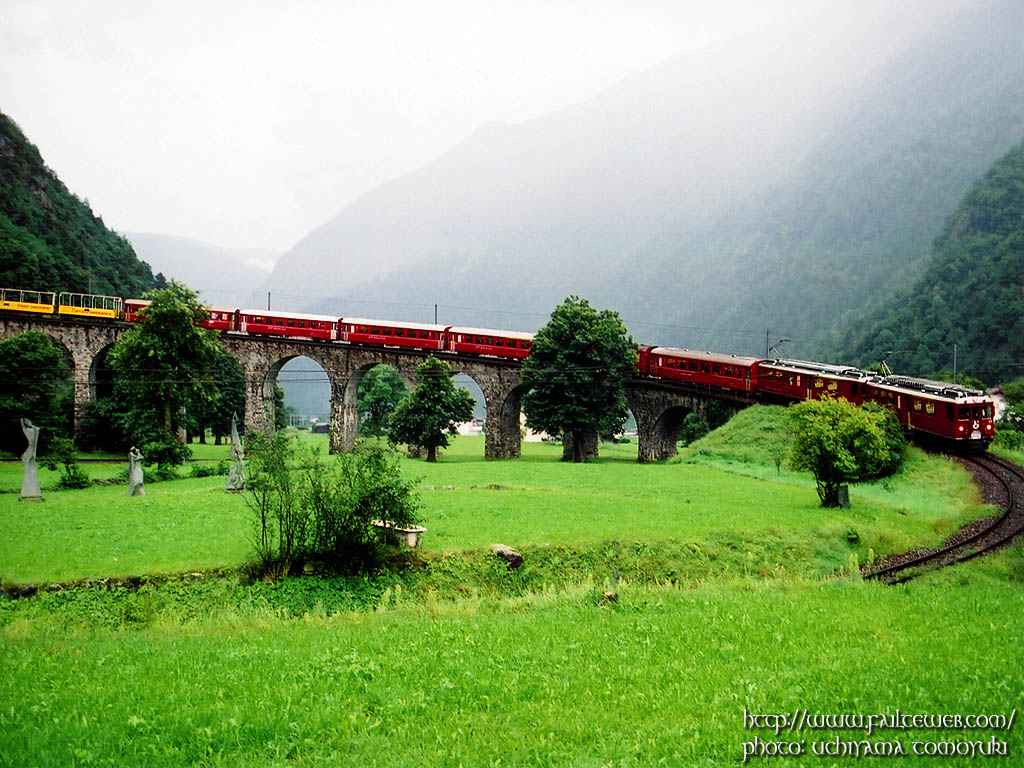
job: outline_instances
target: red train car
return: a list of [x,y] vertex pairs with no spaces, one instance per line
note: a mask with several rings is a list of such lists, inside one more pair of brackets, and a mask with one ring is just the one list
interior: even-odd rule
[[[234,309],[214,308],[208,308],[209,317],[201,326],[219,331],[237,330],[240,310]],[[150,304],[150,301],[141,299],[126,299],[124,302],[122,319],[129,322],[139,322],[139,312]]]
[[339,340],[355,343],[442,351],[446,349],[448,327],[443,325],[421,324],[404,322],[400,323],[364,318],[344,318],[339,321]]
[[525,359],[529,354],[533,338],[533,334],[511,331],[458,327],[450,327],[448,331],[448,348],[455,352],[513,359]]
[[[339,326],[340,317],[335,316],[243,309],[236,311],[229,330],[245,333],[322,340],[338,340],[340,331]],[[219,319],[215,322],[222,323],[223,319]]]
[[994,402],[982,392],[947,383],[902,376],[886,376],[868,381],[869,399],[895,412],[900,422],[914,435],[936,438],[959,449],[968,448],[984,449],[994,436]]
[[757,358],[665,347],[642,347],[639,352],[638,369],[642,374],[653,377],[686,382],[745,392],[753,392],[756,385]]
[[768,399],[779,398],[785,400],[820,399],[824,397],[839,397],[859,405],[865,401],[867,390],[866,382],[874,374],[849,366],[834,365],[798,360],[762,360],[757,367],[757,390]]

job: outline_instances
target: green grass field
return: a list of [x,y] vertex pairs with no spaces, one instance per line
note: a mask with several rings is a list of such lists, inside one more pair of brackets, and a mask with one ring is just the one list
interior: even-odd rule
[[[0,463],[0,579],[49,583],[149,573],[140,588],[70,587],[0,604],[0,765],[476,765],[736,765],[746,742],[776,740],[773,731],[744,728],[743,711],[775,714],[805,707],[813,713],[1009,714],[1024,703],[1024,662],[1016,650],[1024,639],[1024,556],[1020,547],[892,589],[850,576],[850,560],[937,542],[963,521],[989,513],[959,466],[914,450],[898,477],[852,489],[852,510],[821,510],[810,477],[789,472],[749,446],[783,435],[777,409],[750,409],[670,462],[637,466],[634,445],[602,446],[601,460],[584,466],[560,463],[560,446],[526,444],[520,461],[484,461],[482,438],[459,438],[436,465],[405,460],[402,471],[420,479],[425,535],[413,568],[361,578],[304,578],[250,585],[231,571],[249,557],[249,516],[241,497],[225,494],[223,476],[149,483],[145,499],[128,499],[123,485],[64,492],[47,490],[57,479],[43,475],[44,503],[18,503],[21,463]],[[752,758],[767,765],[852,765],[861,761],[809,754],[817,741],[898,741],[910,753],[912,741],[1007,741],[1008,757],[985,759],[990,765],[1020,765],[1024,743],[1016,726],[1010,732],[990,730],[784,732],[779,738],[805,743],[802,758]],[[496,540],[517,547],[527,556],[523,568],[511,572],[486,551]],[[944,765],[974,762],[909,756],[883,759],[886,765]],[[94,477],[115,477],[124,463],[86,465]],[[225,447],[203,446],[197,458],[212,464],[227,455]],[[226,576],[187,575],[216,568],[229,569]]]

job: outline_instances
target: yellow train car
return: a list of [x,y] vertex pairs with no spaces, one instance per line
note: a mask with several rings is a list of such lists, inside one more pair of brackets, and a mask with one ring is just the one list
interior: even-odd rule
[[118,297],[61,292],[57,303],[58,314],[65,315],[106,318],[111,319],[122,317],[122,299]]
[[43,314],[54,314],[56,293],[2,288],[0,292],[0,310],[31,312]]

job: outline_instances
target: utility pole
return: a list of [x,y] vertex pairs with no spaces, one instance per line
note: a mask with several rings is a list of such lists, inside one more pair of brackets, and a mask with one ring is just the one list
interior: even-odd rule
[[267,298],[267,311],[269,312],[271,308],[271,293],[272,292],[268,291]]
[[434,324],[437,325],[438,321],[438,306],[435,302],[434,307]]
[[770,329],[766,329],[765,340],[765,358],[767,359],[769,355],[770,347]]
[[958,344],[954,343],[953,347],[953,356],[952,383],[955,385],[957,382],[957,345]]

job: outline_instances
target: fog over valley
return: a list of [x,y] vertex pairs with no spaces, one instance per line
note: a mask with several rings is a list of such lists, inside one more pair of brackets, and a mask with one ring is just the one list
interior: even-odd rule
[[[68,5],[64,15],[15,2],[0,59],[0,84],[11,112],[59,174],[114,228],[124,232],[154,271],[186,281],[212,303],[284,309],[426,321],[460,324],[533,331],[564,296],[577,294],[620,311],[638,340],[761,355],[767,334],[792,338],[789,355],[833,357],[850,347],[849,327],[899,302],[898,293],[924,273],[935,237],[972,182],[1024,136],[1024,10],[1018,2],[966,0],[846,3],[642,3],[628,11],[613,2],[595,3],[586,16],[566,5],[544,6],[548,26],[529,23],[540,6],[500,15],[458,1],[439,7],[435,18],[391,2],[372,12],[299,4],[286,19],[260,8],[230,21],[224,10],[188,5],[195,23],[110,0],[87,17]],[[89,72],[108,86],[87,106],[71,86]],[[95,34],[69,46],[74,24]],[[108,90],[131,97],[128,112]],[[272,29],[278,41],[272,48],[259,44]]]

